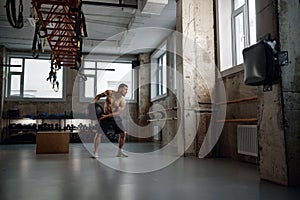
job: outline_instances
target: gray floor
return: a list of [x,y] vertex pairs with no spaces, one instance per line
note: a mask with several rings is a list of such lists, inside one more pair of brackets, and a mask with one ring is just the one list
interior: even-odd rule
[[[169,199],[176,200],[190,200],[195,199],[199,200],[220,199],[266,199],[276,200],[299,199],[300,195],[296,188],[286,187],[281,186],[260,180],[257,167],[251,164],[232,161],[225,159],[200,159],[193,157],[182,157],[170,165],[160,170],[152,172],[139,174],[126,173],[114,170],[106,166],[97,160],[90,157],[91,155],[82,144],[70,144],[70,154],[35,154],[35,145],[30,144],[28,145],[19,144],[17,145],[0,145],[0,200],[7,200],[80,200],[100,199],[111,200],[145,200],[160,199],[165,200]],[[126,143],[128,149],[138,147],[138,144]],[[147,149],[152,148],[148,144]]]

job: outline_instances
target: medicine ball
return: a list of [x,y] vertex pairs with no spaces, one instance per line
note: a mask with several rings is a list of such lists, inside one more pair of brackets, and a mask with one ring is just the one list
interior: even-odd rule
[[89,104],[87,109],[88,115],[91,119],[98,118],[99,118],[103,115],[101,114],[104,114],[104,111],[102,107],[99,103],[95,102],[97,103],[91,103]]

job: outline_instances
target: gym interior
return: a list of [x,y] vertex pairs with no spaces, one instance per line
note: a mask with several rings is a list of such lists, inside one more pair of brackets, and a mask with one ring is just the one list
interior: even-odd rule
[[[300,33],[300,1],[294,0],[85,0],[37,0],[25,1],[7,0],[1,2],[0,21],[0,98],[1,102],[0,135],[0,199],[6,200],[17,199],[97,199],[223,199],[298,199],[300,195],[300,127],[298,123],[300,116],[300,43],[298,37]],[[99,130],[99,122],[88,114],[87,108],[96,95],[108,90],[117,90],[120,83],[124,83],[129,87],[125,97],[126,105],[120,116],[126,128],[126,139],[123,149],[129,157],[116,157],[120,135],[111,130],[104,135],[98,149],[99,157],[93,159],[94,139]],[[104,107],[105,97],[98,100]]]

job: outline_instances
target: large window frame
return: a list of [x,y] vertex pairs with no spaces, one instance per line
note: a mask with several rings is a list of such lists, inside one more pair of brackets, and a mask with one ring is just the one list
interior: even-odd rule
[[[232,61],[234,66],[242,63],[243,61],[242,54],[242,50],[247,46],[248,42],[248,37],[247,18],[247,14],[246,7],[245,5],[247,1],[246,0],[244,4],[239,7],[235,8],[235,6],[233,6],[232,17],[231,21],[232,25],[232,32],[233,52],[233,56]],[[233,0],[233,5],[234,3],[237,0]]]
[[167,93],[167,90],[165,86],[167,85],[167,77],[166,79],[167,73],[167,64],[166,66],[167,60],[167,54],[165,51],[161,56],[157,58],[157,80],[156,80],[158,84],[157,85],[157,96],[159,96],[163,95]]
[[151,56],[151,101],[155,101],[164,97],[168,96],[167,83],[168,72],[167,68],[168,62],[168,54],[166,49],[167,43],[168,42],[164,42]]
[[[60,101],[64,102],[66,99],[66,74],[65,69],[61,68],[59,73],[62,77],[59,77],[59,91],[58,89],[59,94],[52,96],[61,96],[59,97],[51,97],[51,93],[56,94],[52,88],[52,84],[46,80],[49,75],[51,64],[50,59],[42,56],[38,59],[34,59],[30,56],[26,55],[21,55],[11,54],[7,56],[8,64],[11,64],[12,66],[6,68],[5,72],[6,76],[5,100],[12,101],[47,101],[47,102],[51,101],[60,102]],[[49,65],[47,65],[47,73],[38,81],[45,81],[45,83],[51,92],[49,96],[44,96],[40,94],[40,96],[30,96],[28,92],[31,90],[27,82],[28,80],[33,81],[37,81],[37,78],[28,78],[27,75],[32,73],[35,74],[38,72],[36,70],[29,72],[28,70],[32,69],[32,67],[26,67],[25,65],[31,62],[39,62],[40,59],[45,65],[45,61],[49,61]],[[21,65],[21,67],[17,67],[12,61],[13,59],[18,60],[23,60],[19,63],[17,65]],[[14,77],[18,77],[19,83],[14,82]],[[18,93],[12,91],[18,87]],[[42,92],[42,90],[38,90],[38,93]]]
[[[137,69],[132,68],[132,64],[130,60],[120,61],[116,61],[110,62],[112,61],[98,60],[85,60],[83,64],[83,73],[87,77],[87,81],[81,81],[80,88],[80,102],[89,102],[98,94],[108,89],[117,90],[117,86],[121,83],[128,84],[129,88],[127,95],[125,96],[125,100],[130,103],[131,102],[133,103],[137,101],[137,90],[136,92],[137,84]],[[131,73],[129,75],[130,81],[127,77],[127,81],[121,80],[116,80],[112,79],[111,81],[107,80],[108,86],[102,89],[100,89],[97,87],[106,75],[102,72],[108,72],[113,71],[112,69],[114,64],[125,64],[130,67]],[[102,98],[100,101],[104,101]]]
[[255,4],[255,0],[218,0],[217,3],[218,28],[219,58],[219,66],[221,71],[224,71],[235,66],[239,65],[243,63],[242,50],[247,47],[251,45],[256,43],[256,33]]

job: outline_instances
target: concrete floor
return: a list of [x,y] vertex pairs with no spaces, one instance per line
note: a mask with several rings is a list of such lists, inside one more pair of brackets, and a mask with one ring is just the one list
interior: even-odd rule
[[[300,199],[300,192],[295,188],[282,186],[260,180],[257,166],[251,164],[232,161],[225,159],[200,159],[193,157],[182,157],[170,165],[160,170],[152,172],[139,174],[126,173],[114,170],[106,166],[97,160],[92,158],[88,150],[81,144],[70,144],[70,154],[35,154],[35,144],[20,144],[16,145],[0,145],[0,200],[30,200],[34,199],[39,200],[91,200],[95,199],[118,200],[187,200],[198,199],[196,200],[225,199],[231,200],[238,199],[254,199],[279,200]],[[140,146],[133,143],[127,143],[127,148]],[[152,148],[148,144],[147,149]]]

